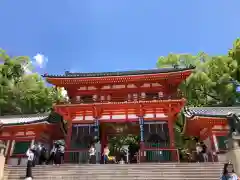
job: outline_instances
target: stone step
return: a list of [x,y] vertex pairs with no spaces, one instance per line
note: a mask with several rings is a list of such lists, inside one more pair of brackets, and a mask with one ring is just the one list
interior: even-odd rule
[[[134,177],[136,178],[128,177],[112,178],[101,177],[94,179],[90,179],[87,177],[71,176],[73,177],[62,177],[58,176],[60,177],[41,178],[34,178],[34,180],[135,180],[133,179],[138,180],[202,180],[202,178],[194,177],[196,178],[186,178],[178,177],[174,178],[170,177],[156,177],[149,179],[151,178],[145,177]],[[9,178],[7,177],[3,180],[19,180],[15,178]],[[211,180],[215,180],[220,178],[218,177],[219,178],[213,177],[215,178],[206,178],[204,179]]]
[[[82,166],[83,165],[75,166],[67,166],[63,165],[57,166],[49,165],[37,166],[33,168],[47,168],[51,167],[66,168],[76,168],[87,169],[92,168],[90,169],[97,168],[131,168],[136,168],[140,169],[149,168],[149,169],[156,168],[207,168],[211,167],[212,168],[216,168],[223,167],[223,165],[215,165],[213,164],[208,166],[201,165],[197,165],[179,166],[178,165],[172,166],[165,166],[159,165],[151,166],[153,165],[146,166],[148,165],[142,166],[138,165],[140,166],[123,165],[110,165],[112,166],[106,165],[96,165],[88,166],[90,165]],[[24,168],[27,166],[9,166],[4,169],[19,169]]]
[[[117,180],[130,180],[137,179],[144,180],[148,179],[157,180],[198,180],[203,179],[212,180],[219,179],[223,168],[223,163],[162,163],[146,164],[126,164],[122,165],[116,164],[97,165],[87,164],[82,165],[64,164],[59,166],[47,165],[37,166],[33,168],[34,180],[45,180],[50,179],[55,180],[68,180],[66,179],[73,180],[82,179],[95,180],[106,180],[110,179]],[[26,166],[6,166],[5,169],[5,180],[12,180],[23,179],[25,175]]]

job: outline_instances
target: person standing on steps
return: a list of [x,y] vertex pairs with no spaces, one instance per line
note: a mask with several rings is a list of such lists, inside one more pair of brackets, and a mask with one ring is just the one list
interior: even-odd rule
[[204,142],[201,142],[200,144],[202,148],[202,154],[204,162],[208,162],[208,158],[207,147]]
[[64,161],[64,157],[65,149],[64,145],[60,145],[60,149],[61,157],[61,162],[63,165]]
[[203,160],[202,155],[202,147],[199,142],[198,144],[197,142],[196,147],[196,161],[197,163],[202,162],[202,158]]
[[90,146],[89,153],[89,163],[92,164],[96,164],[96,150],[93,144]]
[[106,145],[103,152],[103,164],[107,164],[108,163],[110,150],[109,151],[108,145]]
[[56,151],[56,142],[55,144],[54,142],[53,147],[50,152],[50,155],[48,159],[47,164],[51,164],[49,163],[53,164],[54,163],[54,159]]
[[33,146],[27,150],[26,155],[28,159],[27,162],[26,175],[26,179],[24,180],[29,180],[33,179],[32,172],[32,167],[34,166],[35,146]]
[[54,157],[54,164],[59,166],[61,163],[61,152],[60,145],[58,144],[56,144],[56,151]]

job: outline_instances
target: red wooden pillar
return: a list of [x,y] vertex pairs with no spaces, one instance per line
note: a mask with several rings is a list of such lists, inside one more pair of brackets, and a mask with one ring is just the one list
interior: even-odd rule
[[101,153],[103,153],[104,147],[105,146],[108,144],[107,134],[106,133],[105,127],[103,124],[101,127]]
[[13,138],[11,137],[9,141],[9,145],[6,153],[6,157],[5,164],[8,164],[8,160],[9,160],[12,147]]
[[63,119],[67,120],[67,134],[65,138],[65,157],[64,157],[66,162],[70,160],[70,154],[69,150],[71,149],[71,144],[72,128],[72,118],[68,117]]
[[175,149],[175,143],[174,128],[173,117],[169,116],[168,119],[169,117],[168,121],[169,137],[169,144],[170,142],[169,147],[171,150],[172,148],[171,153],[172,157],[172,161],[177,161],[178,159],[178,152],[176,150],[172,150]]
[[215,144],[214,137],[213,136],[215,135],[212,130],[213,129],[208,129],[208,134],[210,142],[211,147],[208,147],[211,149],[210,154],[211,152],[211,157],[212,161],[216,162],[217,160],[218,162],[218,158],[216,152],[217,150]]

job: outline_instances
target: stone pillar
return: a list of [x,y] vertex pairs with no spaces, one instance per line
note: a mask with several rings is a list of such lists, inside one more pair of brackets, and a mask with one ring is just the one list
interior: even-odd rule
[[4,171],[5,159],[4,152],[5,146],[0,140],[0,179],[3,179],[4,175]]
[[143,117],[139,117],[139,121],[140,131],[140,160],[144,160],[145,158],[145,153],[146,155],[144,148],[144,118]]

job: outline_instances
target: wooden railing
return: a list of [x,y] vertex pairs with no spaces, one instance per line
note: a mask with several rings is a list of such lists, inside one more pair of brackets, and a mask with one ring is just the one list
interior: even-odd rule
[[[167,148],[149,147],[145,147],[143,151],[141,152],[140,150],[140,157],[143,156],[145,157],[143,158],[145,162],[176,162],[180,162],[179,150],[176,148]],[[146,156],[152,156],[150,159]],[[151,153],[151,155],[146,154],[148,153]],[[140,161],[141,163],[141,160]]]
[[166,95],[162,97],[155,96],[151,97],[136,97],[132,98],[124,97],[112,97],[107,100],[108,99],[101,100],[103,99],[97,98],[91,98],[93,97],[84,98],[84,100],[78,100],[80,101],[75,100],[75,98],[70,99],[67,101],[62,101],[57,103],[59,104],[63,104],[67,103],[72,104],[83,104],[100,103],[104,103],[121,102],[135,102],[148,101],[165,100],[178,100],[183,98],[182,92],[177,94],[171,95]]

